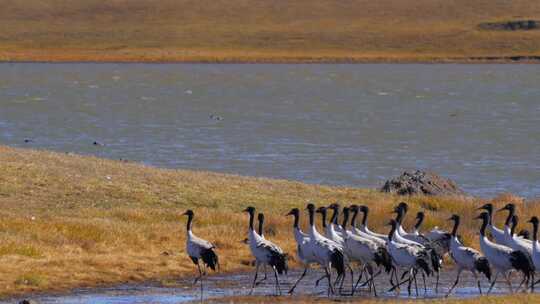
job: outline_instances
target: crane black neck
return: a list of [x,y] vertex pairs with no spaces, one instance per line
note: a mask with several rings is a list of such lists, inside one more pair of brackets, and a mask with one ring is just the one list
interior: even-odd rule
[[333,208],[333,212],[332,217],[330,222],[337,225],[338,224],[337,221],[339,214],[339,208]]
[[419,230],[420,227],[424,220],[424,216],[423,213],[419,213],[417,218],[417,222],[414,227],[416,229],[414,230]]
[[536,242],[537,240],[538,227],[538,223],[539,222],[535,221],[533,223],[532,221],[533,227],[533,241]]
[[397,222],[393,221],[391,223],[391,227],[390,231],[388,235],[388,239],[391,241],[392,241],[394,233],[395,233],[397,226]]
[[310,227],[313,227],[314,225],[314,212],[315,212],[313,208],[308,208],[308,212],[309,220]]
[[369,210],[367,206],[363,209],[363,211],[364,215],[363,213],[362,224],[365,228],[366,227],[367,221]]
[[250,230],[254,230],[254,212],[251,210],[248,211],[249,215],[249,228]]
[[194,215],[191,213],[189,214],[188,215],[187,226],[186,228],[188,232],[191,231],[192,227],[192,223]]
[[485,230],[488,224],[489,220],[489,218],[483,217],[482,220],[483,221],[482,224],[480,231],[480,234],[483,238],[485,235]]
[[262,236],[263,234],[264,217],[264,216],[259,215],[258,219],[259,223],[258,230],[258,234]]
[[492,224],[493,213],[493,209],[492,205],[488,205],[486,209],[485,209],[487,212],[489,219],[489,220],[488,224]]
[[343,211],[343,217],[342,228],[345,229],[346,229],[348,223],[350,211],[349,208],[344,208]]
[[451,234],[452,234],[453,237],[456,237],[457,235],[457,231],[460,224],[460,218],[458,217],[456,217],[452,220],[454,220],[454,226]]
[[396,218],[396,222],[397,224],[401,224],[403,219],[404,213],[403,214],[403,209],[398,209],[397,212]]
[[359,211],[358,208],[356,208],[352,210],[351,225],[353,228],[356,227],[356,219]]
[[296,211],[295,213],[293,213],[294,218],[294,222],[293,226],[294,228],[298,228],[299,226],[299,215]]
[[324,228],[326,229],[327,226],[326,221],[327,212],[326,209],[322,209],[321,212],[321,217],[323,229]]
[[511,222],[510,231],[510,235],[513,236],[518,223],[518,220],[516,216],[513,216]]
[[512,219],[515,214],[515,209],[511,207],[511,208],[508,209],[509,212],[505,222],[505,226],[510,226],[511,222]]

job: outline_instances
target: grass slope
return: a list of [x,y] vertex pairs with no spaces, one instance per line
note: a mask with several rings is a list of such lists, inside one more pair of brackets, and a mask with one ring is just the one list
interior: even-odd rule
[[[185,220],[180,215],[187,208],[193,208],[196,213],[194,229],[197,234],[216,243],[224,271],[248,270],[251,259],[247,246],[240,241],[246,236],[246,215],[239,212],[248,204],[252,204],[267,214],[266,236],[275,241],[291,254],[293,266],[295,253],[290,219],[283,216],[292,206],[304,207],[309,200],[322,204],[333,202],[368,204],[372,209],[372,226],[379,231],[387,231],[383,225],[389,216],[388,211],[401,198],[364,189],[310,185],[296,182],[191,171],[158,169],[136,164],[61,153],[0,147],[0,245],[0,296],[14,295],[32,291],[64,290],[75,287],[139,281],[151,279],[170,281],[181,276],[193,275],[196,271],[184,252]],[[427,210],[426,229],[437,225],[448,228],[446,220],[453,211],[464,216],[462,233],[467,243],[475,243],[478,223],[473,222],[473,207],[479,204],[480,200],[424,197],[411,197],[406,200],[411,203],[414,212],[420,208]],[[525,203],[509,195],[504,195],[492,200],[499,205],[509,200],[517,201],[522,220],[533,214],[540,214],[538,204]]]
[[377,0],[295,0],[256,1],[252,0],[166,0],[159,1],[137,0],[84,0],[78,1],[56,0],[0,0],[0,60],[83,61],[193,61],[222,62],[239,61],[264,62],[375,61],[467,61],[477,57],[540,56],[540,30],[524,31],[490,31],[478,29],[478,23],[519,19],[540,19],[540,2],[528,0]]

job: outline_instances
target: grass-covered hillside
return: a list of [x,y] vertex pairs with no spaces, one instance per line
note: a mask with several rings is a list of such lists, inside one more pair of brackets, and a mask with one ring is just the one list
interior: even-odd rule
[[[0,0],[0,60],[47,61],[245,61],[256,62],[317,61],[458,61],[493,60],[512,61],[511,56],[540,56],[540,2],[528,0],[376,0],[346,0],[342,1],[324,0],[285,0],[265,1],[243,0],[170,0],[153,1],[143,0],[82,0],[78,1],[56,0]],[[521,29],[520,25],[506,27],[507,21],[536,20],[538,28],[529,30]]]

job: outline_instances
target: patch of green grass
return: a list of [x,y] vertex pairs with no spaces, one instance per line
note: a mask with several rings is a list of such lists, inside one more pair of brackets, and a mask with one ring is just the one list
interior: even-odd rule
[[34,258],[39,258],[43,257],[42,251],[38,248],[32,245],[25,245],[14,243],[8,243],[0,245],[0,256],[9,255],[17,255],[25,257]]
[[27,286],[38,287],[42,286],[46,284],[46,280],[40,274],[34,273],[25,273],[17,278],[14,283],[17,285],[22,285]]

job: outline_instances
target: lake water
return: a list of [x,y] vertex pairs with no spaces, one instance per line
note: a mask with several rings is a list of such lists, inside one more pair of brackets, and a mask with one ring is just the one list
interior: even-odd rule
[[[115,304],[150,303],[154,304],[195,303],[200,299],[200,285],[192,285],[193,278],[185,278],[176,280],[175,286],[162,287],[155,283],[149,283],[137,285],[128,285],[104,288],[83,289],[73,290],[66,294],[30,295],[24,296],[42,304]],[[418,297],[414,284],[411,290],[412,295],[408,295],[407,284],[403,284],[399,292],[389,291],[391,287],[388,275],[383,273],[375,278],[375,283],[378,297],[389,300],[402,299],[431,299],[444,297],[455,280],[456,276],[456,270],[445,269],[441,274],[438,294],[434,290],[435,281],[433,277],[427,277],[426,289],[424,289],[422,278],[418,277]],[[206,277],[203,298],[215,298],[217,302],[229,303],[228,297],[248,296],[254,272],[226,275],[220,274]],[[322,269],[312,269],[298,285],[293,295],[312,296],[314,301],[321,297],[327,297],[328,285],[324,279],[317,287],[314,282],[321,277]],[[480,296],[476,281],[470,272],[464,271],[460,278],[460,283],[451,295],[452,298],[471,298]],[[342,296],[336,295],[332,296],[337,302],[341,300],[346,301],[361,300],[374,295],[365,287],[360,287],[355,294],[351,297],[352,282],[348,276],[344,285]],[[262,296],[271,296],[276,295],[275,282],[273,276],[269,273],[268,279],[254,289],[253,295]],[[283,295],[287,296],[288,291],[301,274],[301,270],[291,270],[288,275],[280,277],[280,286]],[[508,285],[500,278],[492,290],[491,295],[501,295],[509,293]],[[488,289],[489,283],[485,277],[479,276],[484,294]],[[0,300],[0,304],[17,303],[22,299],[14,298],[6,301]],[[513,285],[514,289],[518,286],[521,276],[514,276]],[[355,282],[358,277],[355,273]]]
[[[388,178],[399,174],[405,169],[428,169],[453,179],[469,193],[481,196],[492,196],[502,192],[511,192],[527,197],[540,197],[540,67],[536,65],[435,65],[407,64],[353,65],[314,65],[114,64],[68,64],[0,63],[0,144],[67,151],[117,159],[127,159],[161,167],[205,170],[297,180],[314,183],[378,188]],[[95,140],[104,146],[92,145]]]

